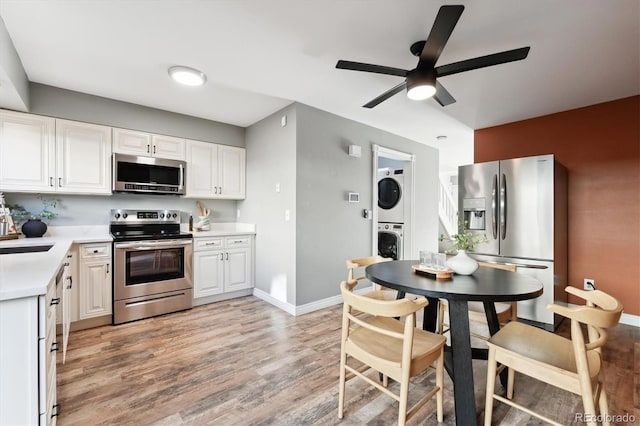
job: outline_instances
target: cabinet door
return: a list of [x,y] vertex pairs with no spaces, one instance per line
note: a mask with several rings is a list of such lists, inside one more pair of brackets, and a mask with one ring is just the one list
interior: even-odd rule
[[147,133],[124,129],[113,128],[113,152],[133,155],[152,156],[152,147],[151,134]]
[[79,292],[80,299],[79,308],[79,317],[82,319],[112,314],[112,297],[110,261],[102,260],[97,260],[93,261],[87,260],[82,260],[80,268],[80,272],[81,276]]
[[218,145],[211,143],[189,140],[187,142],[187,183],[186,181],[187,192],[186,197],[213,198],[216,196],[218,183],[218,172],[217,168],[218,156]]
[[74,193],[111,194],[111,128],[109,127],[64,120],[56,120],[57,175],[57,192]]
[[155,157],[170,159],[185,160],[185,139],[159,135],[152,135],[152,155]]
[[0,188],[5,191],[26,191],[49,192],[55,191],[54,181],[55,175],[55,120],[47,117],[3,111],[0,114]]
[[227,249],[225,253],[225,276],[224,280],[225,286],[224,291],[232,291],[249,288],[252,286],[251,263],[251,248],[238,248],[236,249]]
[[219,181],[219,197],[227,199],[245,199],[245,162],[246,150],[243,148],[219,145],[218,147]]
[[224,256],[224,252],[220,250],[212,250],[208,251],[194,252],[194,298],[202,297],[222,293],[223,289],[223,284]]

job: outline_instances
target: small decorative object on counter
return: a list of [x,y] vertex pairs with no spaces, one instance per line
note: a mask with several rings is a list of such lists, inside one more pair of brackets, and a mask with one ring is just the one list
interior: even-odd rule
[[210,219],[209,221],[210,210],[202,205],[198,200],[196,205],[198,212],[199,221],[194,225],[194,231],[205,231],[210,230]]
[[46,233],[47,229],[47,225],[38,218],[33,219],[29,219],[23,224],[21,229],[23,234],[28,238],[32,238],[41,237]]
[[47,230],[47,225],[43,220],[51,220],[57,216],[57,212],[50,210],[56,207],[59,200],[57,199],[46,199],[39,193],[36,198],[40,199],[43,205],[43,209],[38,214],[33,214],[20,205],[16,205],[8,206],[13,213],[15,224],[18,225],[23,222],[22,228],[22,233],[27,237],[31,238],[38,237],[42,237]]
[[193,231],[193,217],[194,216],[190,215],[189,220],[189,224],[188,229],[189,231]]

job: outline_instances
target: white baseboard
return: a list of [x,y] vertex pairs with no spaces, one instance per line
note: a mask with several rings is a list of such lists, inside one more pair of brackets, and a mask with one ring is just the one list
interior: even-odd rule
[[[253,295],[277,307],[294,316],[302,315],[342,303],[343,301],[341,295],[333,296],[325,299],[298,306],[293,305],[289,303],[281,301],[273,297],[269,294],[259,289],[255,288],[253,290]],[[620,320],[620,323],[637,327],[640,327],[640,316],[622,313]],[[370,292],[372,287],[365,287],[367,288],[357,289],[355,292],[359,294]],[[580,305],[568,304],[570,306],[578,306]]]
[[[342,303],[342,296],[338,295],[306,304],[298,306],[293,305],[275,298],[262,290],[255,288],[253,290],[253,295],[267,302],[292,315],[297,316],[309,313]],[[355,290],[355,293],[359,294],[371,292],[371,287]]]

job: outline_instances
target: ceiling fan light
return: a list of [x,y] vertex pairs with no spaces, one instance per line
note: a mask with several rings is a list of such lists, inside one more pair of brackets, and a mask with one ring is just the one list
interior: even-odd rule
[[206,81],[206,75],[202,72],[196,69],[188,67],[182,66],[174,66],[169,68],[168,72],[171,78],[175,81],[184,85],[191,86],[199,86],[203,85]]
[[414,100],[423,100],[431,97],[436,93],[435,80],[435,72],[433,69],[425,70],[420,70],[416,69],[409,72],[406,79],[407,93],[408,98]]
[[427,84],[417,85],[407,90],[407,94],[408,98],[412,100],[423,100],[431,97],[435,94],[436,90],[434,86]]

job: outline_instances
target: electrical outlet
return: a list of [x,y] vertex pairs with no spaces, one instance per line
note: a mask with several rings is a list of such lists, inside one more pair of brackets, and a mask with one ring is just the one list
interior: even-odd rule
[[594,279],[586,278],[584,280],[584,290],[595,290],[595,281]]

